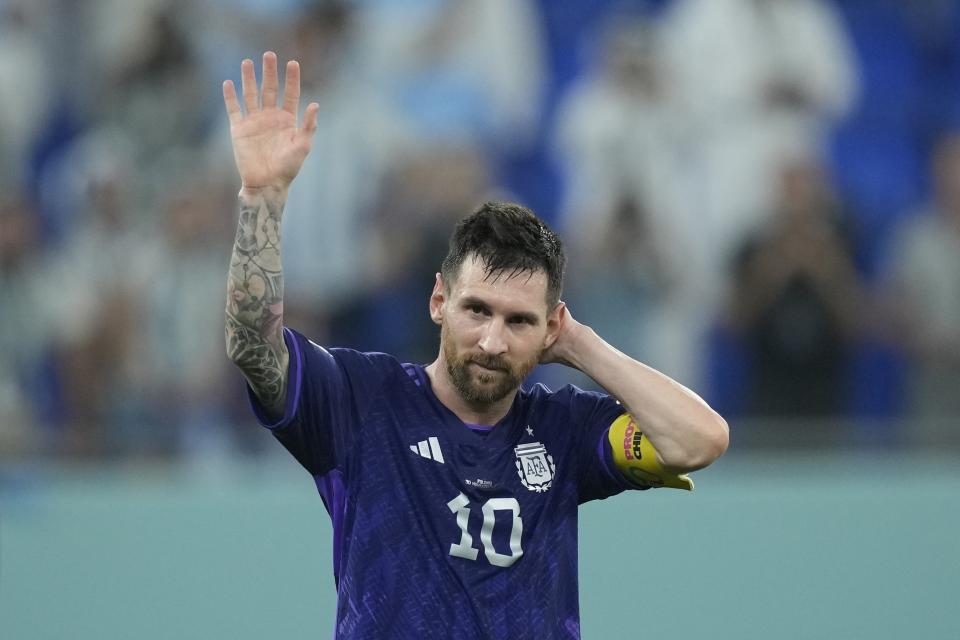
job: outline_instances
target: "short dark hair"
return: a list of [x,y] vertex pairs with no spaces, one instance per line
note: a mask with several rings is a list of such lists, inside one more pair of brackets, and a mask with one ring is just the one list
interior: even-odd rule
[[543,271],[547,276],[547,304],[550,309],[559,302],[563,285],[563,278],[566,259],[561,238],[529,209],[517,204],[501,202],[486,202],[458,223],[450,239],[448,252],[442,263],[441,274],[445,287],[449,288],[467,257],[475,253],[483,262],[488,276],[498,273],[505,273],[509,277],[526,272]]

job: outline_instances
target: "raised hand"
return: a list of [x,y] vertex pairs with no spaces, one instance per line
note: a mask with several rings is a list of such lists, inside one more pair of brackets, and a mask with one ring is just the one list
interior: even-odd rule
[[298,127],[297,119],[300,94],[300,71],[298,62],[293,60],[287,63],[282,106],[278,106],[279,85],[276,54],[269,51],[263,54],[262,92],[258,91],[253,60],[245,59],[241,66],[243,109],[240,104],[233,82],[228,80],[223,83],[223,96],[228,115],[235,159],[243,187],[247,192],[268,188],[285,191],[296,176],[311,147],[312,138],[316,130],[319,105],[312,101],[305,110],[302,126]]

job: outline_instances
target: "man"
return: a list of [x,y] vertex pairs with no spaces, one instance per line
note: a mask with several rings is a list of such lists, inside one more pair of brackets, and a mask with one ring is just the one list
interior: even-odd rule
[[[224,97],[241,181],[239,226],[229,275],[226,332],[228,353],[246,377],[257,416],[312,475],[334,524],[334,574],[338,592],[336,638],[579,638],[577,582],[577,504],[651,486],[693,487],[682,473],[707,466],[727,447],[727,424],[691,391],[611,347],[586,326],[575,321],[560,300],[564,259],[560,240],[529,211],[516,205],[489,203],[458,224],[429,302],[430,316],[442,328],[439,357],[427,367],[402,363],[386,354],[322,348],[282,325],[281,216],[287,191],[309,151],[318,105],[310,103],[298,128],[299,66],[288,62],[282,108],[278,104],[277,56],[269,51],[263,57],[262,92],[258,92],[252,60],[242,61],[242,109],[232,82],[224,82]],[[567,387],[554,394],[541,386],[522,392],[518,385],[538,362],[561,362],[585,372],[610,392],[610,396]]]

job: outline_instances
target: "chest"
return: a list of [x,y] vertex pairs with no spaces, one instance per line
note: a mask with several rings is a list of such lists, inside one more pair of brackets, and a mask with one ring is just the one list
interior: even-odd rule
[[[570,443],[533,417],[494,427],[503,431],[480,435],[414,399],[377,406],[365,427],[349,477],[358,519],[375,520],[393,530],[401,530],[424,549],[433,549],[455,563],[465,561],[491,567],[508,567],[550,538],[544,532],[561,532],[571,522],[575,532],[577,508],[574,463],[568,453]],[[368,530],[367,525],[360,525],[357,530]]]

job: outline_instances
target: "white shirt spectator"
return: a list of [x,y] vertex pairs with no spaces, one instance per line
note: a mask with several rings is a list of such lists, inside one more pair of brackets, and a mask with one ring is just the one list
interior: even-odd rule
[[665,18],[664,33],[670,81],[675,88],[691,132],[697,139],[701,171],[698,210],[711,225],[718,251],[717,260],[727,260],[731,249],[772,210],[773,188],[784,157],[819,155],[825,132],[849,111],[857,94],[857,77],[851,47],[834,10],[822,0],[679,0]]
[[[584,263],[579,276],[589,273],[590,283],[578,282],[578,273],[571,276],[571,295],[580,290],[588,310],[579,312],[605,334],[616,335],[621,348],[690,385],[699,377],[700,337],[711,314],[713,302],[706,264],[701,260],[710,237],[692,205],[696,174],[690,170],[685,122],[674,101],[668,78],[664,78],[655,28],[643,21],[618,19],[604,35],[601,69],[576,82],[559,104],[555,148],[568,187],[562,205],[562,224],[573,255]],[[633,299],[615,303],[616,296]]]

